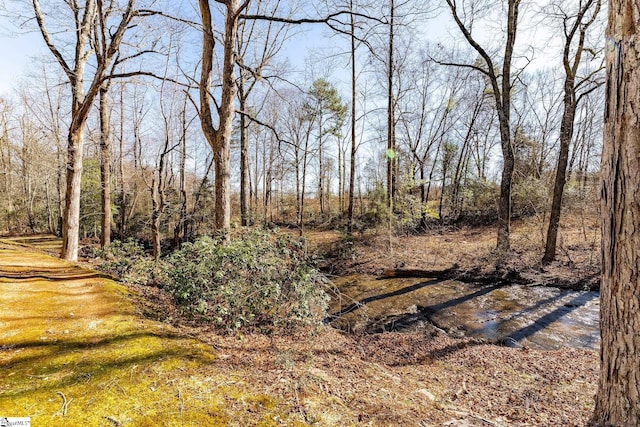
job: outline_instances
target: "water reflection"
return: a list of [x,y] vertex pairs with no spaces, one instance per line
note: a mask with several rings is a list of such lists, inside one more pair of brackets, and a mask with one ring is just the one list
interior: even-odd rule
[[416,330],[432,323],[452,334],[478,337],[506,345],[550,349],[565,347],[597,348],[599,344],[599,293],[570,291],[547,287],[529,287],[520,285],[504,286],[475,286],[454,281],[437,279],[391,279],[379,280],[365,276],[348,276],[335,281],[342,294],[333,299],[329,321],[338,328],[356,332],[371,332]]

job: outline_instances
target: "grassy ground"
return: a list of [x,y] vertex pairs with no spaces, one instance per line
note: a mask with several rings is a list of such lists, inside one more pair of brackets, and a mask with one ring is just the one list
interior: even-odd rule
[[[175,311],[167,297],[153,288],[126,288],[87,269],[52,258],[25,246],[2,243],[0,249],[0,363],[3,379],[0,383],[0,416],[31,416],[33,425],[100,426],[208,426],[295,425],[343,426],[583,426],[592,409],[598,365],[597,353],[584,350],[541,351],[498,347],[467,339],[455,339],[430,329],[414,333],[392,333],[358,336],[344,334],[324,326],[266,336],[257,334],[223,336],[210,329],[175,322],[171,325],[142,315],[151,309],[160,320]],[[373,242],[367,251],[358,246],[340,267],[367,270],[407,266],[426,267],[449,266],[442,259],[453,254],[460,261],[473,252],[491,255],[490,243],[481,231],[476,242],[472,230],[456,230],[449,234],[393,239],[391,260],[383,241]],[[320,245],[336,248],[335,234],[317,236]],[[567,267],[561,258],[558,268]]]

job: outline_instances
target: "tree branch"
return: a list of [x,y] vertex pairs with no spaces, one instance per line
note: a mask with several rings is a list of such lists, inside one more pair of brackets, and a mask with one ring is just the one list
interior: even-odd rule
[[75,73],[71,69],[60,52],[54,44],[46,27],[42,11],[40,7],[39,0],[33,0],[33,5],[35,16],[37,23],[46,45],[63,69],[65,73],[72,83],[75,79]]

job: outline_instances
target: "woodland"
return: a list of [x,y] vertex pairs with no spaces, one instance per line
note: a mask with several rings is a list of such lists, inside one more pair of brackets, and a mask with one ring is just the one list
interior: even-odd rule
[[[51,293],[56,280],[66,284],[64,300],[41,298],[43,313],[74,307],[71,315],[109,326],[99,330],[52,315],[59,324],[32,338],[53,343],[48,358],[30,365],[15,350],[35,359],[39,346],[18,340],[1,323],[26,319],[16,307],[0,318],[0,355],[16,375],[0,394],[0,407],[52,420],[69,414],[72,426],[92,421],[86,411],[94,411],[104,425],[157,425],[162,417],[171,425],[559,425],[640,426],[640,385],[635,351],[640,345],[635,239],[632,189],[636,174],[632,152],[639,140],[633,108],[625,108],[638,93],[635,34],[640,8],[631,0],[482,0],[404,1],[330,0],[310,4],[293,0],[34,0],[30,2],[8,0],[1,5],[18,32],[35,32],[46,50],[12,92],[0,98],[0,279],[20,302],[23,278],[35,279],[31,292]],[[442,327],[432,309],[411,292],[427,285],[403,279],[461,282],[467,293],[435,306],[447,307],[493,291],[548,287],[557,296],[599,298],[601,335],[596,346],[538,348],[513,337],[479,338],[461,328]],[[362,328],[338,322],[370,303],[407,294],[414,300],[367,312]],[[84,366],[71,355],[75,339],[86,343],[94,364]],[[87,286],[97,288],[94,308],[77,298]],[[118,357],[113,345],[122,339],[130,344]],[[46,408],[35,403],[49,394],[57,395]],[[400,279],[384,288],[371,278]],[[160,387],[170,391],[163,401],[151,393]],[[532,323],[548,326],[547,313]],[[566,308],[593,307],[587,300]],[[100,402],[85,397],[99,389]],[[137,394],[143,404],[126,403]],[[44,376],[57,382],[48,390]]]

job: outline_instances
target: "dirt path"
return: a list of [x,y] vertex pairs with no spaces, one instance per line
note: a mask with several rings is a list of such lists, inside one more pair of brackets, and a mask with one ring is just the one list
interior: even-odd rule
[[313,328],[275,336],[255,335],[221,336],[205,328],[174,327],[139,316],[130,290],[93,272],[25,247],[0,242],[0,416],[30,417],[33,426],[348,426],[581,426],[591,412],[597,374],[597,353],[588,351],[566,350],[551,352],[525,351],[493,346],[470,340],[458,340],[430,330],[409,334],[389,333],[364,336],[345,335],[329,328]]

